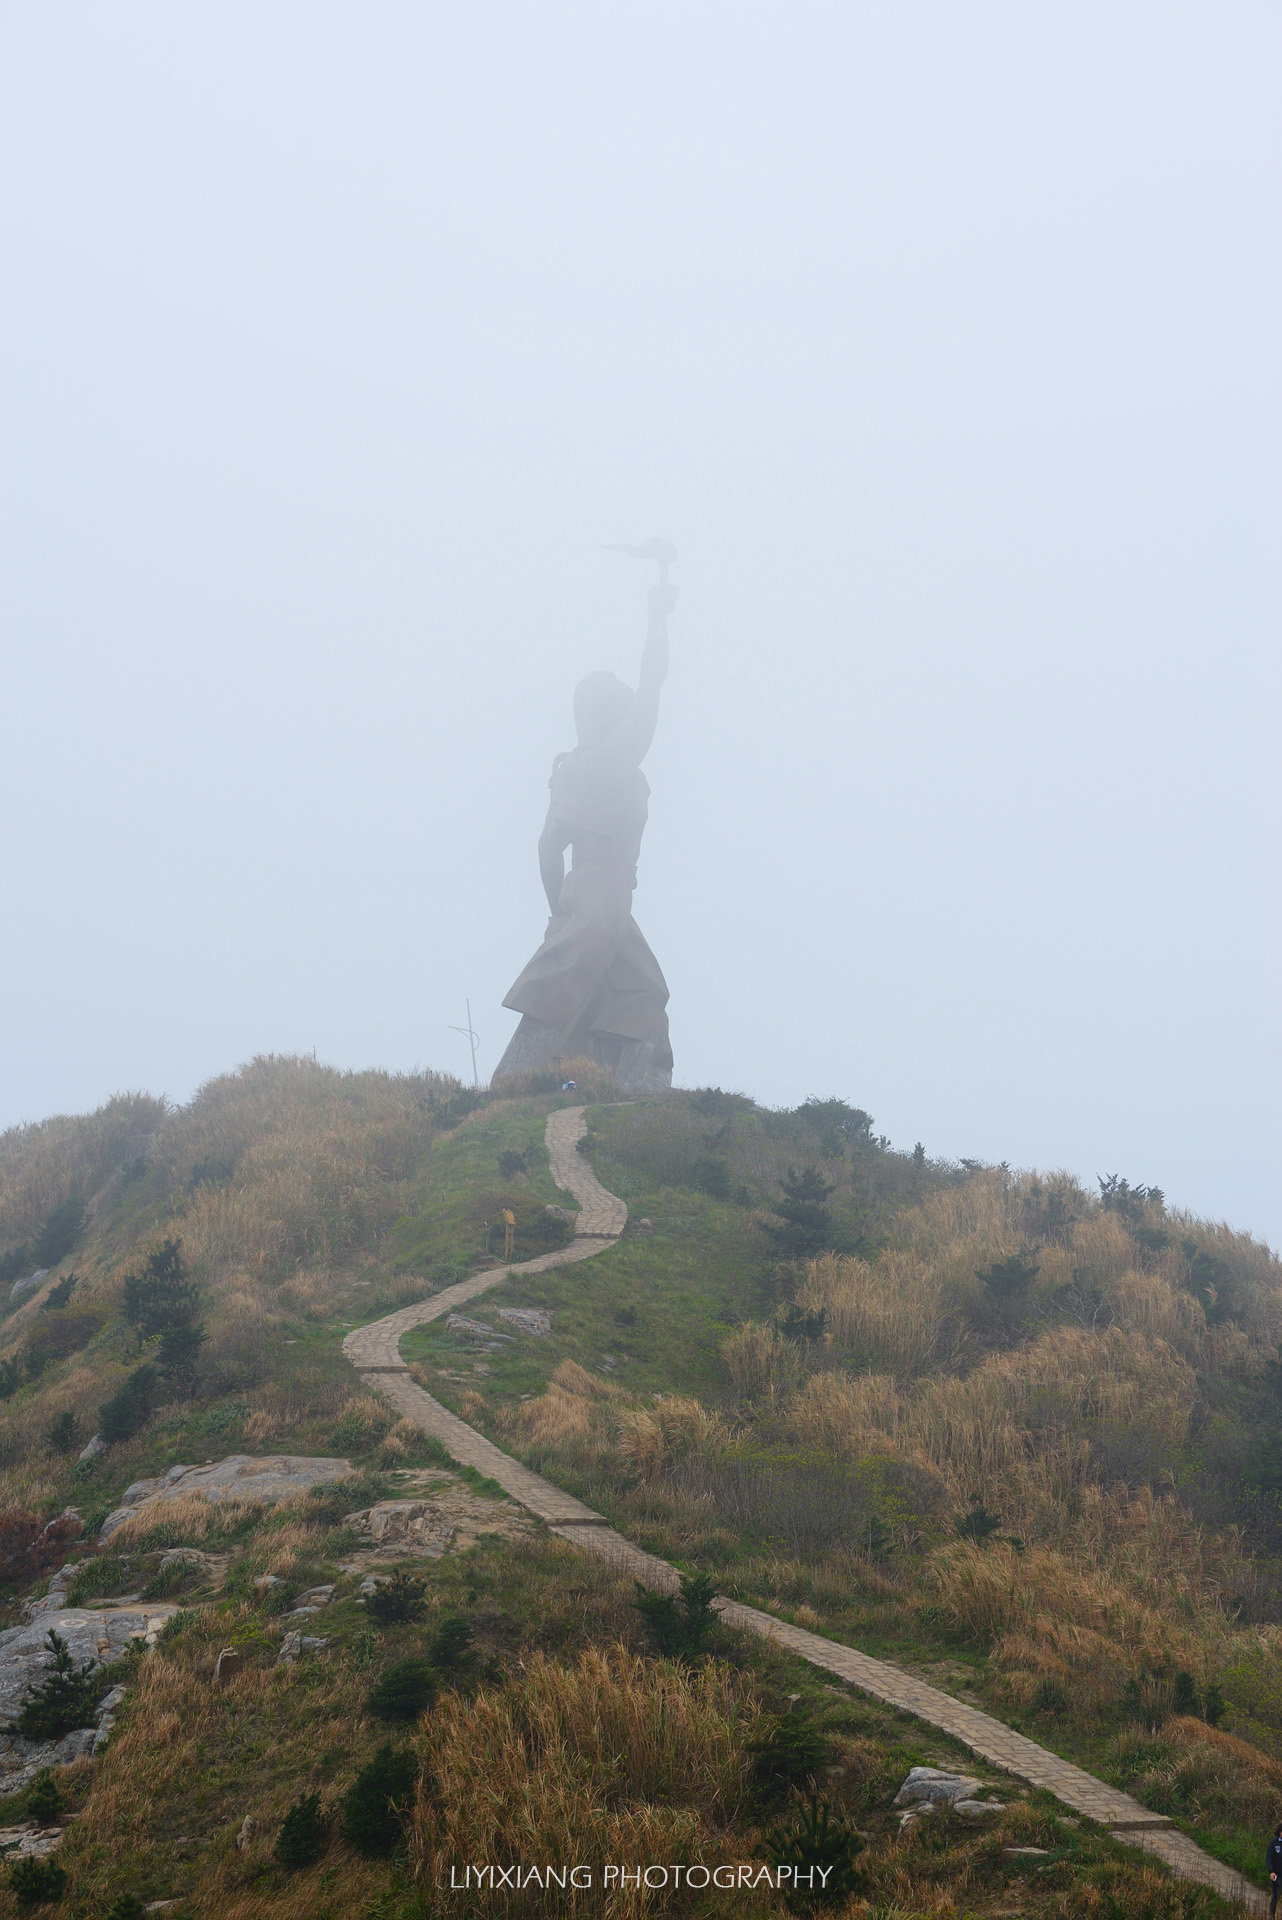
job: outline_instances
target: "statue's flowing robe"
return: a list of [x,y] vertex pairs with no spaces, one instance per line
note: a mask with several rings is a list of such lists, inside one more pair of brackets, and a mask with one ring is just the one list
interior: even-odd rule
[[670,1070],[672,1063],[666,1009],[669,993],[663,973],[631,914],[638,856],[648,812],[649,786],[639,768],[607,744],[594,748],[579,747],[557,759],[551,776],[549,822],[569,836],[572,847],[571,868],[542,944],[505,997],[503,1004],[556,1030],[555,1057],[593,1052],[592,1035],[609,1040],[653,1043],[654,1066]]

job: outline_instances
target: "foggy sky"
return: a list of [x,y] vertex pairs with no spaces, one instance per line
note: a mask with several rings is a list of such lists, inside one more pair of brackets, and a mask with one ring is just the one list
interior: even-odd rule
[[535,847],[553,754],[572,745],[571,687],[595,666],[636,677],[647,574],[601,545],[667,533],[680,548],[672,669],[647,773],[654,791],[635,913],[669,978],[677,1081],[740,1088],[773,1105],[841,1093],[901,1146],[1160,1184],[1172,1201],[1282,1240],[1275,1094],[1282,1054],[1276,974],[1278,338],[1276,8],[1263,4],[668,4],[77,4],[7,8],[3,26],[5,572],[0,1127],[142,1087],[177,1099],[259,1051],[312,1050],[336,1064],[470,1068],[460,1025],[469,995],[488,1074],[517,1020],[499,1002],[544,929]]

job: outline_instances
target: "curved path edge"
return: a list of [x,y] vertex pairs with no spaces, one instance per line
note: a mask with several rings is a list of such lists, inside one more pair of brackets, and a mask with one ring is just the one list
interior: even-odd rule
[[[680,1583],[675,1567],[626,1540],[605,1518],[493,1444],[415,1383],[399,1351],[400,1338],[413,1326],[431,1322],[504,1283],[510,1275],[530,1275],[591,1258],[615,1245],[627,1222],[627,1206],[600,1185],[577,1145],[587,1129],[583,1107],[560,1109],[548,1116],[545,1137],[553,1179],[580,1204],[574,1238],[568,1246],[536,1259],[486,1271],[346,1335],[342,1350],[357,1372],[376,1386],[400,1413],[442,1443],[453,1459],[493,1480],[562,1539],[601,1558],[647,1587],[671,1593]],[[737,1601],[720,1597],[714,1604],[727,1625],[762,1637],[873,1697],[939,1728],[997,1767],[1055,1795],[1064,1804],[1108,1829],[1118,1839],[1151,1853],[1179,1876],[1202,1883],[1255,1914],[1267,1913],[1267,1897],[1233,1869],[1214,1859],[1162,1816],[999,1721],[894,1666]]]

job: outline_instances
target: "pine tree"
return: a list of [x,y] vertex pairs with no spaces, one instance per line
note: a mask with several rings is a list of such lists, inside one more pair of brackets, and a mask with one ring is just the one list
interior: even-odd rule
[[91,1661],[77,1667],[65,1642],[54,1629],[50,1629],[46,1642],[53,1655],[52,1664],[45,1669],[45,1678],[33,1688],[21,1712],[7,1731],[32,1740],[52,1740],[90,1723],[104,1691],[103,1672]]
[[813,1166],[799,1173],[791,1167],[782,1183],[783,1195],[771,1203],[771,1211],[779,1217],[780,1225],[768,1224],[765,1229],[783,1257],[790,1260],[810,1259],[833,1246],[834,1230],[828,1201],[836,1188]]

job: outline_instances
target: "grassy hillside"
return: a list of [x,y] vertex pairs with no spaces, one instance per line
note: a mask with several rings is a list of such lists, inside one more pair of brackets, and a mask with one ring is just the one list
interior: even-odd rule
[[[177,1915],[547,1912],[536,1900],[432,1890],[444,1859],[591,1857],[757,1859],[809,1780],[864,1838],[849,1912],[1181,1916],[1222,1910],[1023,1793],[981,1833],[948,1816],[902,1835],[886,1803],[909,1763],[956,1764],[942,1738],[824,1686],[808,1668],[725,1634],[693,1664],[663,1660],[630,1589],[473,1485],[351,1375],[339,1352],[343,1331],[487,1264],[485,1223],[513,1211],[520,1259],[564,1240],[541,1138],[554,1093],[482,1102],[442,1075],[337,1074],[309,1060],[259,1060],[175,1111],[141,1095],[0,1137],[0,1575],[7,1626],[69,1549],[52,1516],[76,1508],[87,1593],[166,1592],[184,1602],[176,1630],[140,1661],[112,1742],[63,1776],[79,1814],[62,1845],[65,1911],[97,1916],[122,1897],[181,1899]],[[1177,1214],[1154,1189],[1031,1175],[892,1152],[866,1114],[830,1099],[778,1114],[712,1089],[647,1104],[611,1105],[608,1082],[578,1075],[593,1104],[587,1153],[633,1216],[622,1243],[589,1264],[507,1284],[501,1302],[547,1309],[552,1334],[501,1342],[432,1323],[403,1345],[425,1386],[491,1437],[597,1505],[631,1536],[729,1592],[911,1667],[1115,1780],[1255,1876],[1282,1784],[1282,1687],[1274,1677],[1282,1608],[1282,1269],[1250,1238]],[[175,1513],[94,1556],[91,1535],[129,1482],[181,1462],[281,1451],[343,1454],[363,1475],[353,1492],[276,1510]],[[425,1583],[419,1620],[378,1626],[360,1606],[345,1511],[429,1484],[457,1486],[483,1516],[455,1551],[411,1569]],[[389,1736],[421,1783],[388,1857],[363,1857],[338,1809]],[[433,1646],[429,1716],[388,1726],[365,1704],[380,1672]],[[278,1668],[280,1615],[295,1595],[326,1582],[325,1653]],[[323,1858],[291,1869],[272,1853],[286,1809],[313,1790],[332,1823]],[[653,1896],[635,1911],[784,1912],[779,1895]],[[456,1618],[473,1636],[460,1665],[440,1655],[439,1628]],[[242,1648],[242,1678],[217,1691],[212,1662],[223,1644]],[[158,1555],[185,1540],[214,1557],[175,1575]],[[122,1437],[78,1463],[108,1404]],[[9,1288],[42,1266],[47,1276],[10,1306]],[[247,1813],[260,1824],[244,1850],[234,1840]]]

